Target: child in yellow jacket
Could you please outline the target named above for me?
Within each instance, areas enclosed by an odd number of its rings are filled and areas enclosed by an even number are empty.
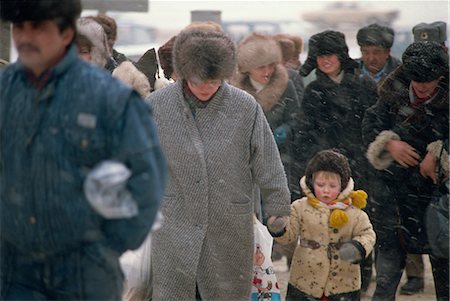
[[[354,184],[347,158],[336,150],[324,150],[317,153],[308,163],[305,174],[300,181],[300,186],[306,196],[292,203],[290,216],[288,225],[276,234],[273,227],[269,228],[276,241],[282,244],[287,244],[301,239],[295,250],[292,262],[286,300],[327,300],[352,301],[360,300],[359,292],[361,287],[360,268],[359,262],[372,251],[376,237],[371,223],[367,215],[361,208],[365,207],[367,195],[363,190],[354,191]]]

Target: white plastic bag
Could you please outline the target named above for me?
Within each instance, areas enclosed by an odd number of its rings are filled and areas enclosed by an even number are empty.
[[[253,274],[252,287],[250,299],[252,301],[281,301],[281,296],[279,286],[271,258],[273,239],[266,227],[254,216],[254,237],[255,241],[253,263]]]
[[[151,233],[161,227],[163,220],[162,214],[159,211],[156,220],[150,232],[144,242],[137,250],[125,252],[120,258],[121,266],[125,276],[123,299],[125,301],[147,301],[151,300],[152,292],[152,281],[151,258]]]
[[[130,170],[121,162],[107,160],[100,163],[89,172],[84,183],[84,190],[86,197],[90,204],[99,214],[108,219],[125,218],[129,218],[138,214],[138,207],[130,192],[126,188],[127,181],[131,174]]]

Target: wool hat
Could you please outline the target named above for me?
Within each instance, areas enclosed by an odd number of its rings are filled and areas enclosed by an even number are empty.
[[[161,67],[163,69],[164,75],[167,79],[170,79],[172,74],[173,74],[173,66],[172,57],[173,47],[175,42],[176,36],[173,36],[165,43],[158,49],[158,56]]]
[[[282,52],[282,55],[283,59],[287,60],[292,59],[299,59],[299,56],[303,50],[303,39],[299,36],[292,35],[286,34],[276,34],[278,35],[274,35],[275,40],[278,42]]]
[[[178,34],[173,47],[173,66],[175,72],[180,79],[193,79],[201,81],[215,79],[227,79],[231,77],[235,69],[236,61],[236,52],[234,43],[225,33],[214,31],[196,30],[183,30]]]
[[[333,54],[337,55],[339,59],[343,70],[352,70],[358,66],[356,62],[352,59],[350,57],[348,53],[348,47],[345,40],[345,35],[337,31],[328,30],[321,32],[314,35],[309,39],[308,52],[308,57],[300,70],[300,74],[303,76],[307,76],[311,71],[317,68],[317,56]]]
[[[93,19],[85,17],[82,17],[77,20],[77,34],[85,36],[92,44],[91,53],[91,62],[95,65],[101,68],[105,68],[108,58],[112,55],[110,54],[106,35],[102,26]]]
[[[447,24],[441,21],[437,21],[432,23],[420,23],[416,25],[412,28],[412,32],[414,36],[414,42],[423,41],[433,41],[439,43],[444,43],[447,39],[447,35],[446,30]]]
[[[349,163],[347,158],[341,153],[336,149],[328,149],[320,151],[313,156],[308,163],[305,171],[306,183],[310,190],[314,192],[313,177],[313,173],[320,171],[326,171],[335,173],[340,175],[341,181],[341,191],[346,188],[350,179],[351,175],[351,171]]]
[[[278,64],[282,62],[282,54],[281,49],[273,36],[254,32],[242,39],[237,48],[238,64],[239,72],[244,73],[248,72],[253,69],[266,65],[273,64],[273,63]]]
[[[410,45],[407,48],[404,52],[402,58],[403,63],[402,67],[408,79],[420,82],[429,82],[435,80],[449,72],[449,58],[448,54],[442,45],[436,42],[415,42]]]
[[[6,1],[2,0],[0,3],[0,18],[4,21],[8,21],[14,23],[19,23],[25,21],[39,21],[57,19],[62,19],[64,23],[75,27],[75,21],[81,13],[82,8],[81,4],[81,0],[67,0],[63,1],[59,0],[10,0]]]
[[[359,30],[357,34],[357,41],[359,46],[380,46],[387,49],[391,48],[393,44],[395,34],[392,28],[374,23],[364,27]]]

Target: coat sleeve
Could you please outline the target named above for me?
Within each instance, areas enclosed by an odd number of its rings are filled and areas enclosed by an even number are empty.
[[[256,105],[256,109],[251,139],[251,164],[252,173],[256,183],[260,189],[262,196],[262,203],[263,209],[268,215],[285,216],[289,216],[290,198],[290,193],[288,187],[286,175],[281,160],[280,155],[271,130],[260,105]]]
[[[119,113],[116,119],[111,122],[110,134],[111,138],[112,157],[124,163],[130,170],[132,174],[127,184],[127,188],[138,205],[138,215],[128,219],[105,220],[103,227],[107,240],[112,248],[120,252],[130,249],[135,249],[139,247],[146,237],[154,221],[162,200],[167,176],[167,167],[165,158],[162,151],[153,118],[151,108],[134,91],[125,103],[123,108]]]
[[[281,244],[288,244],[298,240],[300,229],[299,229],[301,217],[298,210],[296,210],[296,205],[294,204],[298,204],[299,200],[298,200],[291,204],[291,206],[290,217],[289,222],[283,235],[278,237],[274,237],[274,240],[280,243]]]
[[[391,109],[389,105],[380,98],[375,105],[366,110],[362,123],[362,135],[364,144],[367,146],[367,151],[366,156],[373,167],[379,170],[382,170],[388,167],[393,161],[393,159],[389,152],[385,150],[385,145],[391,140],[401,140],[400,136],[392,130],[391,117]]]
[[[364,250],[363,257],[365,257],[372,251],[375,244],[376,236],[371,223],[368,216],[364,211],[358,209],[360,212],[356,219],[356,223],[353,229],[353,235],[352,239],[360,244]]]

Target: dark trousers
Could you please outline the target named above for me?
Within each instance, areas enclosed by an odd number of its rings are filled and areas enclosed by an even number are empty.
[[[1,278],[3,287],[2,292],[2,300],[121,300],[123,277],[119,262],[117,253],[97,244],[91,244],[70,251],[50,256],[36,256],[13,254],[9,253],[8,267],[2,266]]]
[[[389,248],[386,248],[380,245],[377,251],[376,269],[377,273],[376,280],[377,285],[373,296],[372,301],[394,301],[396,292],[405,266],[406,258],[406,254],[399,244],[395,247],[396,244],[389,244]],[[437,301],[449,301],[449,259],[441,259],[430,255],[430,259],[434,280]]]
[[[289,283],[288,286],[287,290],[286,301],[320,301],[323,299],[321,298],[316,298],[306,294],[299,290],[294,286]],[[360,299],[360,293],[359,291],[355,291],[353,292],[345,293],[328,296],[327,299],[329,301],[359,301]]]

